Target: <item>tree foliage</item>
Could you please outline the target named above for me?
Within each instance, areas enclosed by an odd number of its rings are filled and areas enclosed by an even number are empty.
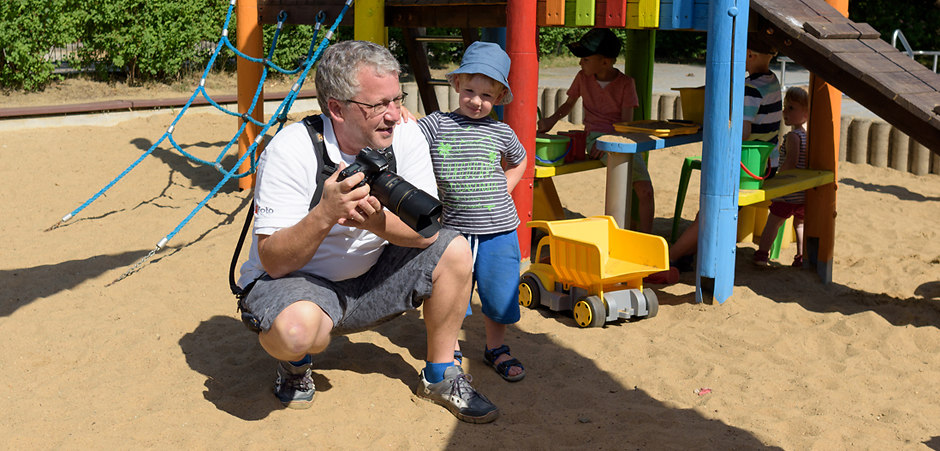
[[[133,84],[142,79],[178,79],[190,63],[205,61],[210,53],[199,44],[204,41],[215,41],[220,33],[228,2],[217,0],[111,0],[96,2],[79,2],[83,18],[79,26],[81,45],[76,63],[82,67],[94,67],[99,76],[105,76],[113,67],[124,73],[129,84]]]
[[[911,46],[913,50],[924,50],[933,51],[940,50],[940,3],[935,0],[910,0],[902,2],[879,0],[849,0],[849,18],[856,22],[866,22],[880,32],[882,39],[890,43],[893,31],[897,29],[901,31]],[[903,48],[898,43],[898,49]]]
[[[45,58],[51,48],[78,42],[81,48],[70,62],[75,67],[91,68],[102,78],[124,77],[129,84],[145,80],[175,81],[188,71],[201,69],[208,59],[211,45],[218,41],[229,0],[0,0],[0,89],[38,90],[56,79],[54,63]],[[889,43],[893,30],[900,29],[915,50],[940,50],[940,3],[936,0],[913,0],[902,2],[883,0],[849,0],[850,18],[857,22],[867,22],[880,31]],[[658,30],[656,34],[656,58],[670,61],[701,61],[705,56],[706,38],[705,33]],[[272,60],[283,68],[292,68],[306,56],[313,31],[312,26],[288,26],[283,29]],[[569,55],[564,44],[578,39],[588,28],[543,27],[538,30],[538,56]],[[433,67],[459,62],[462,55],[462,44],[428,44],[428,58]],[[390,28],[389,33],[390,49],[402,63],[407,62],[400,29]],[[341,26],[336,39],[352,39],[352,26]],[[275,25],[264,25],[265,49],[274,36]],[[428,35],[459,34],[458,29],[427,29]],[[218,65],[230,68],[231,54],[227,53]],[[623,39],[627,30],[614,29]],[[233,19],[231,37],[237,26]]]
[[[54,63],[44,58],[53,46],[62,46],[74,40],[77,36],[74,30],[77,18],[74,12],[67,9],[66,0],[2,0],[0,4],[0,87],[11,89],[36,90],[57,78],[53,73]]]

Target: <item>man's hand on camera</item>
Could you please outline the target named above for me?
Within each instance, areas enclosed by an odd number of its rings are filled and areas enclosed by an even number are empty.
[[[329,219],[334,224],[347,225],[343,222],[350,219],[359,206],[360,201],[370,198],[368,185],[356,187],[364,178],[364,173],[356,173],[342,181],[337,181],[338,173],[347,166],[341,162],[337,171],[325,180],[321,199],[316,208],[320,211],[317,213]]]
[[[371,195],[360,200],[355,208],[351,211],[347,217],[340,220],[338,224],[346,226],[367,230],[374,232],[384,229],[385,219],[385,212],[378,199]]]

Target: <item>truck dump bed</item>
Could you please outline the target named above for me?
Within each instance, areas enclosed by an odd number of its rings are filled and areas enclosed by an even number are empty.
[[[584,287],[600,287],[627,282],[636,281],[636,286],[647,275],[668,269],[668,248],[664,239],[658,236],[620,229],[610,216],[597,216],[588,218],[557,221],[531,221],[528,225],[547,231],[551,256],[551,265],[554,269],[559,282]]]

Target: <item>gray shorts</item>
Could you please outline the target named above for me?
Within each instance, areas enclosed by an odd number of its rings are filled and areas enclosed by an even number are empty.
[[[358,277],[336,282],[305,273],[295,272],[274,280],[267,275],[258,279],[244,301],[245,308],[259,320],[261,329],[265,331],[269,330],[275,318],[290,305],[303,299],[313,302],[329,315],[334,324],[333,333],[348,333],[374,326],[420,306],[432,293],[432,274],[445,250],[452,240],[461,235],[453,230],[441,230],[436,241],[425,249],[412,248],[387,245],[376,264],[364,274]]]

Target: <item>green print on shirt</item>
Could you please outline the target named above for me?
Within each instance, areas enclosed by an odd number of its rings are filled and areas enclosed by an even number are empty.
[[[501,158],[500,153],[496,150],[497,142],[491,137],[484,137],[474,140],[461,139],[461,135],[466,136],[473,127],[465,127],[464,129],[446,134],[441,136],[437,146],[437,150],[440,157],[440,179],[438,183],[441,190],[445,192],[452,201],[462,202],[466,200],[480,202],[480,196],[472,194],[493,192],[501,188],[499,183],[491,179],[500,175],[497,169]],[[455,156],[471,152],[476,153],[485,152],[484,158],[471,161],[452,161]],[[452,202],[444,202],[452,208],[471,209],[495,209],[495,204],[474,205],[470,204],[457,205]]]

